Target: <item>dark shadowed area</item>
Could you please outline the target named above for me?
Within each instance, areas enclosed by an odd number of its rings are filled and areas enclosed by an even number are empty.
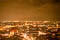
[[[29,20],[33,21],[46,20],[53,20],[51,21],[55,20],[53,21],[60,20],[60,0],[0,0],[0,21],[9,21],[7,20],[12,21],[19,20],[20,21],[24,21],[28,20],[29,22]]]

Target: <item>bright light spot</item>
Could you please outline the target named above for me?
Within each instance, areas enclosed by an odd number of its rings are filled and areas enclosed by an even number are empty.
[[[27,36],[26,32],[24,35],[24,38],[28,37]]]
[[[39,35],[45,35],[47,34],[39,31]]]

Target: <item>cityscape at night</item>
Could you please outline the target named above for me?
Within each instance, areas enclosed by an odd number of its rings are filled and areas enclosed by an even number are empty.
[[[60,0],[0,0],[0,40],[60,40]]]
[[[53,40],[51,39],[55,40],[59,39],[58,40],[60,39],[60,30],[59,32],[60,28],[59,25],[60,27],[60,22],[58,21],[52,22],[54,21],[2,21],[4,22],[0,22],[0,40]]]

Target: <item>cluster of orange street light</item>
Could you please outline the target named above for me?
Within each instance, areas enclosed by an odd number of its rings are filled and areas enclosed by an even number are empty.
[[[18,22],[20,21],[15,21],[13,22],[9,21],[7,22],[1,22],[0,27],[0,31],[8,31],[10,33],[0,34],[2,36],[6,36],[10,37],[15,35],[16,34],[24,38],[22,39],[25,40],[34,40],[34,37],[33,39],[32,34],[29,34],[28,36],[27,31],[29,31],[30,25],[34,28],[35,27],[40,27],[38,28],[46,26],[47,29],[46,30],[53,28],[58,28],[59,24],[58,26],[57,22],[52,22],[52,23],[49,21],[24,21]],[[36,31],[34,32],[38,32],[38,36],[41,35],[46,35],[48,33],[43,32],[39,30],[40,31]],[[51,23],[52,24],[55,26],[56,24],[56,27],[49,27]],[[27,30],[26,32],[24,31]],[[24,27],[25,27],[25,28],[24,29]]]

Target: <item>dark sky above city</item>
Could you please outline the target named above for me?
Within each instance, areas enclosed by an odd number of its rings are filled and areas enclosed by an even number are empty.
[[[47,20],[52,20],[50,21],[54,20],[52,21],[60,20],[60,0],[0,0],[0,21],[24,21],[28,20],[29,21],[34,21]]]

